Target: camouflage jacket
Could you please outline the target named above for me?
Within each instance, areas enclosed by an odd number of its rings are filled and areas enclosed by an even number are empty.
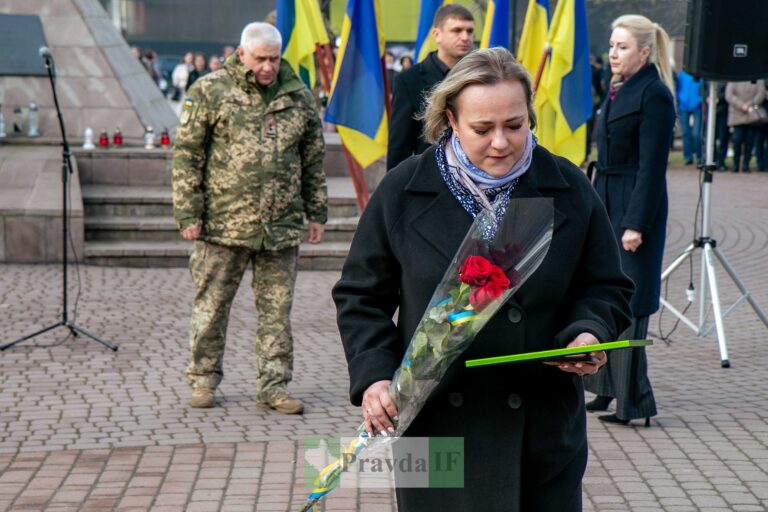
[[[270,103],[266,105],[252,75],[234,54],[225,64],[224,69],[201,78],[191,87],[184,102],[173,149],[173,195],[174,217],[180,230],[202,220],[203,228],[201,239],[217,244],[269,250],[279,250],[300,244],[304,235],[304,220],[325,224],[327,217],[327,187],[322,165],[325,151],[321,123],[312,95],[285,61],[281,65],[278,77],[279,89]]]

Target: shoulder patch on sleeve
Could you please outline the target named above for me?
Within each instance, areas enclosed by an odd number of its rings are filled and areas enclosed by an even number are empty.
[[[191,97],[186,97],[183,103],[182,110],[180,118],[180,124],[185,126],[189,122],[192,117],[193,111],[196,105],[194,101]]]

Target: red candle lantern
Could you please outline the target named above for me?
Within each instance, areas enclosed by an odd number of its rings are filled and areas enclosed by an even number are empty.
[[[106,129],[103,129],[100,135],[99,140],[99,146],[105,148],[109,147],[109,140],[108,136],[107,131]]]
[[[165,148],[167,148],[170,144],[170,138],[169,133],[167,128],[165,128],[162,133],[161,136],[161,145]]]

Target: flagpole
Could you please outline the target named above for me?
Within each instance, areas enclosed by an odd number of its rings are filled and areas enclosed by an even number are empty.
[[[382,57],[381,60],[383,81],[384,89],[385,107],[387,115],[387,121],[389,122],[391,115],[390,85],[388,82],[388,74],[387,70],[385,57]]]
[[[511,53],[516,56],[516,20],[517,0],[510,0],[510,44],[509,48]]]
[[[346,157],[348,169],[350,173],[356,193],[356,197],[361,214],[362,214],[368,201],[369,197],[365,183],[361,166],[357,162],[342,141],[342,146]]]
[[[551,49],[548,44],[546,44],[540,60],[536,75],[534,82],[534,92],[537,90],[540,83],[545,65],[548,58],[550,54]]]
[[[315,53],[319,65],[320,71],[320,79],[323,90],[329,94],[331,85],[328,79],[327,74],[327,65],[324,45],[316,44]]]

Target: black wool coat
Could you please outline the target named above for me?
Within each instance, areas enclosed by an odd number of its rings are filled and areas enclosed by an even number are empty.
[[[667,164],[676,115],[672,94],[660,78],[655,66],[649,64],[627,80],[611,102],[608,97],[603,103],[598,115],[597,128],[598,154],[598,170],[595,180],[595,187],[608,212],[614,232],[619,243],[626,228],[642,232],[642,244],[634,254],[620,249],[623,271],[635,282],[636,290],[631,302],[633,315],[637,317],[653,314],[659,306],[661,268],[665,241],[668,206],[666,179]]]
[[[617,246],[604,209],[585,176],[571,164],[539,147],[534,152],[531,168],[521,178],[511,198],[552,197],[555,209],[555,226],[551,248],[539,269],[495,315],[441,381],[405,435],[464,437],[464,489],[397,489],[400,512],[459,510],[508,511],[528,510],[581,511],[581,480],[586,464],[587,453],[584,396],[581,378],[541,363],[525,363],[464,369],[466,359],[564,347],[581,332],[590,332],[603,341],[611,340],[628,325],[631,283],[621,271]],[[351,403],[360,406],[365,389],[375,381],[391,379],[433,292],[473,221],[444,184],[436,165],[434,147],[419,156],[410,158],[386,175],[363,214],[340,278],[333,291],[341,336],[348,362]],[[392,319],[399,306],[397,323]]]
[[[423,111],[426,101],[425,96],[433,86],[444,79],[448,72],[448,68],[438,60],[436,52],[432,52],[424,60],[398,75],[395,80],[391,109],[391,118],[389,123],[387,159],[387,170],[392,169],[413,154],[421,154],[430,146],[423,138],[423,122],[415,119],[415,116]]]

